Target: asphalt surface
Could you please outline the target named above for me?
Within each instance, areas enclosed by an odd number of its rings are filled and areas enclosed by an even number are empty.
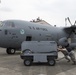
[[[14,55],[9,55],[7,54],[5,49],[4,48],[0,48],[0,75],[76,75],[76,65],[72,65],[72,62],[69,62],[69,63],[64,59],[63,59],[59,61],[58,60],[55,66],[49,66],[46,64],[40,64],[36,63],[38,64],[32,64],[34,65],[27,67],[29,66],[24,66],[23,61],[20,57],[20,52],[16,52],[16,54]],[[59,53],[59,59],[63,57],[62,53]]]

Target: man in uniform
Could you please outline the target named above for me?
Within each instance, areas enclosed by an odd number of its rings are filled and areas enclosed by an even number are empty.
[[[67,50],[70,57],[73,63],[73,65],[76,65],[76,61],[74,51],[71,47],[67,46],[66,49]]]
[[[69,56],[68,52],[65,47],[59,46],[58,51],[61,51],[62,52],[64,56],[68,63],[69,61],[70,63],[70,58],[67,56]]]
[[[67,45],[65,49],[65,47],[59,48],[57,49],[60,51],[64,54],[66,60],[67,58],[68,62],[70,62],[70,58],[69,60],[68,55],[71,59],[73,63],[73,65],[76,65],[75,55],[74,52],[72,48],[68,46]]]

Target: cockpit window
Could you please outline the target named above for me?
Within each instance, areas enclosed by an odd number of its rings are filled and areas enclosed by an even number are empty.
[[[15,27],[14,23],[12,22],[6,22],[5,25],[7,27]]]
[[[3,25],[2,21],[0,21],[0,27],[4,26]]]
[[[12,22],[4,22],[0,21],[0,27],[15,27],[15,24]]]

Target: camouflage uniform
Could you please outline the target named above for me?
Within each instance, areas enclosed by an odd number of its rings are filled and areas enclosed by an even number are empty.
[[[74,65],[75,63],[76,65],[75,55],[73,49],[70,47],[68,47],[66,48],[71,59]]]
[[[64,54],[66,61],[67,59],[69,63],[70,62],[70,58],[68,57],[69,55],[68,51],[65,49],[64,49],[60,51]]]

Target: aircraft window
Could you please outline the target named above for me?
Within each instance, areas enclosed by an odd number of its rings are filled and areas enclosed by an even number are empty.
[[[30,36],[26,36],[26,41],[31,41],[32,39],[32,37]]]
[[[2,21],[0,21],[0,27],[4,26],[3,25]]]
[[[8,31],[6,29],[5,31],[5,35],[7,35]]]
[[[32,29],[29,25],[28,27],[31,29]]]
[[[35,30],[34,26],[33,29]]]
[[[4,26],[9,27],[15,27],[14,23],[12,22],[6,22],[4,25]]]

